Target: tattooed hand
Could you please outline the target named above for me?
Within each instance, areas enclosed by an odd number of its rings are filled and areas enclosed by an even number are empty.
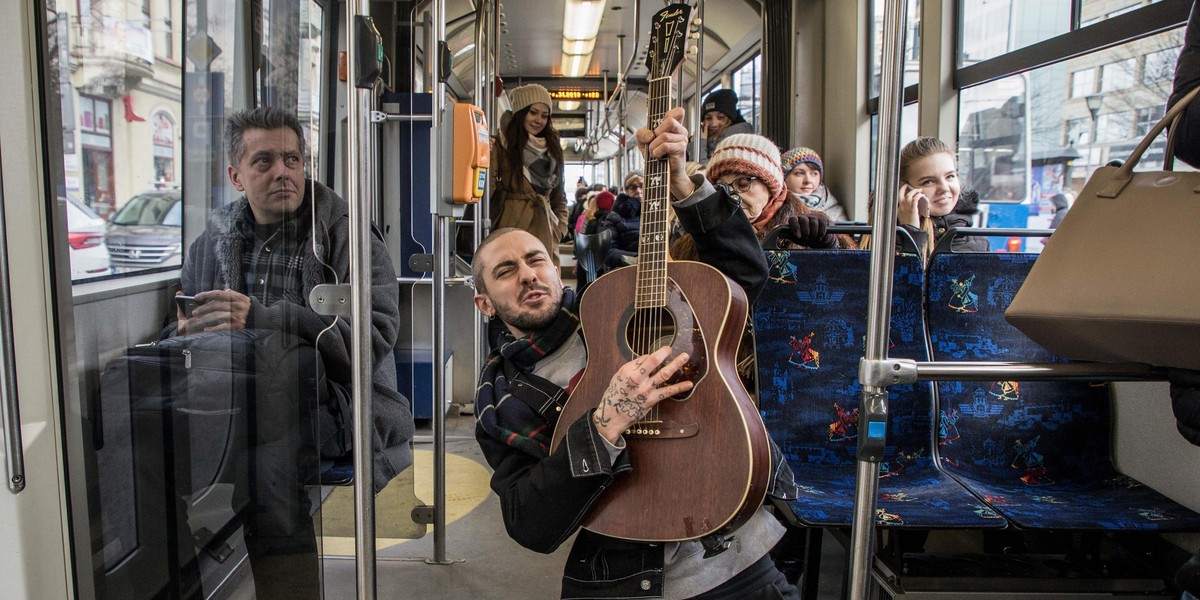
[[[688,355],[684,352],[664,366],[663,362],[671,355],[671,348],[665,346],[652,354],[642,356],[623,365],[613,377],[599,405],[592,417],[599,432],[611,443],[616,443],[623,432],[644,416],[649,409],[662,400],[687,391],[694,387],[691,381],[685,381],[670,385],[665,384],[687,361]]]

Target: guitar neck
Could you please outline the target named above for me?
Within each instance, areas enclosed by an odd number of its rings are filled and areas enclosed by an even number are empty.
[[[635,308],[663,307],[666,302],[667,267],[669,240],[670,169],[667,158],[647,159],[642,204],[638,257]],[[669,76],[650,80],[648,123],[650,130],[657,128],[669,107],[671,82]]]

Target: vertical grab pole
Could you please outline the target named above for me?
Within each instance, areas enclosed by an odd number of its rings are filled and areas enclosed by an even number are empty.
[[[692,156],[695,161],[700,160],[702,146],[704,142],[700,133],[702,122],[704,70],[704,0],[697,0],[695,22],[698,34],[695,57],[696,65],[695,71],[694,92],[695,109],[692,111],[691,126],[693,149]]]
[[[884,9],[880,96],[879,131],[877,151],[876,201],[874,205],[868,314],[864,364],[886,360],[893,278],[899,147],[899,125],[903,91],[902,54],[904,46],[906,0],[887,0]],[[849,568],[849,599],[865,600],[870,590],[879,464],[883,457],[886,440],[888,390],[865,376],[873,370],[860,367],[859,375],[862,386],[857,464],[857,480],[851,536],[851,552]]]
[[[0,402],[0,429],[3,435],[8,489],[14,494],[22,492],[26,486],[26,479],[21,421],[16,377],[15,348],[10,300],[12,298],[10,285],[6,219],[4,213],[5,202],[2,189],[0,189],[0,392],[3,396]]]
[[[480,1],[477,7],[476,16],[474,61],[475,79],[474,99],[476,104],[484,113],[490,127],[491,120],[487,92],[490,88],[489,62],[491,41],[489,17],[492,13],[492,3],[498,4],[498,0]],[[485,177],[483,198],[475,207],[472,225],[472,248],[478,248],[486,233],[484,228],[485,202],[491,191],[491,172],[489,168]],[[485,355],[483,343],[485,329],[484,316],[477,311],[472,311],[473,365],[475,373],[481,372]]]
[[[446,520],[445,499],[446,493],[445,384],[444,364],[446,331],[445,327],[446,313],[445,293],[446,281],[451,265],[448,248],[451,219],[441,207],[445,201],[442,173],[443,148],[441,143],[445,103],[445,74],[442,70],[445,38],[445,0],[432,0],[433,43],[426,56],[432,56],[433,82],[430,177],[432,193],[431,206],[435,224],[434,239],[434,274],[433,297],[435,321],[433,336],[434,346],[434,387],[433,410],[434,450],[434,486],[433,497],[434,557],[429,562],[433,564],[446,564]]]
[[[610,185],[622,186],[628,169],[628,155],[625,145],[626,96],[628,89],[626,80],[627,74],[625,67],[623,50],[625,36],[621,34],[617,38],[618,54],[619,58],[618,65],[619,69],[617,82],[618,104],[618,117],[620,132],[619,141],[621,146],[618,166],[617,181],[609,181]],[[604,107],[602,118],[607,122],[608,112],[606,107]],[[636,55],[636,47],[633,51]]]
[[[366,138],[361,135],[366,128],[360,95],[364,93],[354,86],[358,76],[356,61],[352,58],[347,63],[347,119],[346,123],[347,175],[346,198],[349,208],[350,253],[352,297],[351,313],[354,404],[353,423],[355,438],[353,453],[355,472],[354,490],[355,502],[356,585],[358,600],[375,600],[376,594],[375,510],[373,463],[372,371],[374,366],[371,354],[371,274],[370,203],[375,199],[363,197],[364,169],[363,159],[371,153],[365,148]],[[360,0],[346,0],[347,53],[353,57],[357,44],[356,17],[367,14]]]

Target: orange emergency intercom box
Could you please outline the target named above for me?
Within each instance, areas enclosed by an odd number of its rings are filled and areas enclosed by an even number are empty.
[[[452,140],[452,162],[450,190],[450,198],[454,204],[476,203],[483,197],[490,160],[489,129],[483,112],[478,106],[462,103],[455,103],[451,114]]]

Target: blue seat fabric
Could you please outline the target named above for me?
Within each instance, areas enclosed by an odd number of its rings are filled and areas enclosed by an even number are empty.
[[[849,526],[853,512],[856,470],[857,418],[861,389],[856,377],[865,344],[870,252],[858,250],[767,251],[771,277],[754,310],[761,414],[768,429],[783,451],[801,486],[800,497],[789,503],[796,523],[811,526]],[[932,384],[923,383],[890,387],[888,438],[885,459],[880,469],[880,493],[876,515],[879,525],[927,528],[1000,528],[1008,524],[985,504],[935,467],[933,456]],[[919,257],[901,254],[897,257],[889,355],[928,361],[928,350],[922,307],[924,273]]]
[[[941,466],[1018,527],[1087,530],[1141,530],[1164,531],[1193,530],[1200,526],[1200,516],[1118,471],[1112,465],[1110,400],[1108,385],[1083,382],[998,382],[952,381],[938,384],[939,421],[937,455]],[[935,361],[1062,362],[1005,321],[1004,313],[1037,258],[1032,254],[979,253],[936,253],[928,270],[928,320]]]

